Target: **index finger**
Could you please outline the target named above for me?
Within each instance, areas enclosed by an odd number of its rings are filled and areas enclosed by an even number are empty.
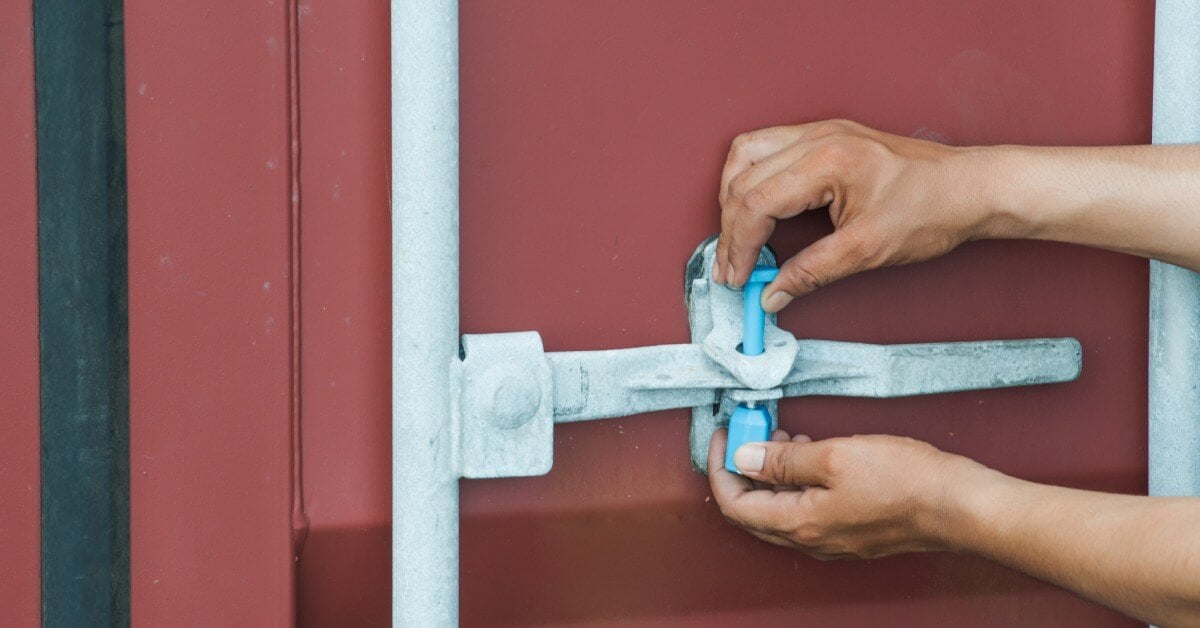
[[[796,141],[795,133],[788,133],[790,127],[771,127],[741,134],[733,140],[722,173],[719,194],[719,202],[723,206],[732,180],[755,164],[778,152]]]
[[[727,247],[730,242],[725,235],[727,218],[724,214],[729,196],[730,185],[733,180],[756,164],[780,151],[795,142],[797,138],[796,127],[777,126],[744,133],[733,140],[722,172],[718,199],[722,212],[722,234],[718,241],[713,271],[713,278],[722,283],[732,280],[729,276]]]

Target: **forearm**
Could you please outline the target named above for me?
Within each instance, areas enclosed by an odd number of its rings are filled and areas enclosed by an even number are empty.
[[[1004,146],[965,149],[957,157],[965,169],[972,169],[977,180],[972,182],[985,192],[989,218],[981,228],[982,237],[1047,239],[1093,246],[1152,258],[1200,271],[1200,145],[1055,148]]]
[[[946,494],[942,533],[950,548],[980,555],[1072,590],[1088,598],[1144,620],[1165,625],[1193,625],[1200,621],[1200,498],[1157,498],[1099,493],[1042,485],[1018,480],[981,467],[974,467],[956,476]]]

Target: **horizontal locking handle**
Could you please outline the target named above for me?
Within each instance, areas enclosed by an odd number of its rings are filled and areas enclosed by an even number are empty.
[[[677,408],[711,409],[727,395],[738,401],[817,395],[865,397],[895,397],[1062,382],[1074,380],[1080,372],[1081,346],[1072,338],[917,344],[879,345],[817,340],[796,340],[796,357],[781,381],[757,380],[764,386],[752,389],[709,356],[702,345],[681,344],[598,351],[544,352],[537,332],[505,334],[465,335],[463,341],[465,358],[457,365],[462,423],[464,475],[469,478],[529,475],[547,472],[552,460],[551,424],[611,418]]]
[[[1075,379],[1080,371],[1081,346],[1072,338],[884,345],[816,340],[797,340],[797,355],[791,368],[781,381],[768,383],[764,389],[782,388],[781,397],[793,397],[817,395],[885,398],[1063,382]],[[748,388],[745,384],[711,359],[700,345],[680,344],[616,350],[547,353],[554,379],[554,422],[568,422],[618,417],[674,408],[716,404],[722,392]]]
[[[691,453],[694,466],[704,472],[711,431],[726,423],[736,402],[751,401],[767,403],[774,418],[777,398],[818,395],[884,398],[1064,382],[1078,378],[1083,350],[1074,338],[882,345],[820,340],[797,340],[768,317],[762,339],[763,353],[754,357],[740,353],[742,293],[712,282],[708,275],[715,243],[711,239],[701,245],[688,263],[687,296],[693,343],[595,351],[545,352],[537,332],[463,335],[461,357],[451,366],[456,389],[452,402],[460,436],[460,467],[463,477],[514,477],[547,473],[552,463],[552,424],[619,417],[675,408],[692,408]],[[773,267],[775,259],[765,248],[758,263]]]

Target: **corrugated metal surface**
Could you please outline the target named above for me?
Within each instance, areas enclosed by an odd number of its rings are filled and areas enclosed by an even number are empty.
[[[32,19],[32,3],[7,3],[0,7],[0,99],[0,188],[4,194],[0,206],[0,318],[0,566],[0,616],[6,626],[37,626],[40,618],[40,503],[38,295],[36,167]]]

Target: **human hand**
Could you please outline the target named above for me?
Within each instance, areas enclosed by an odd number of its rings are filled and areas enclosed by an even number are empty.
[[[828,205],[835,230],[782,264],[778,278],[763,290],[763,307],[769,312],[777,312],[791,300],[851,274],[884,266],[916,262],[942,255],[967,240],[982,236],[994,216],[989,208],[987,170],[973,159],[974,151],[885,133],[845,120],[769,128],[744,134],[734,140],[723,172],[719,199],[723,214],[712,278],[735,288],[744,285],[777,221]]]
[[[717,430],[710,443],[709,474],[712,493],[726,518],[761,540],[802,551],[822,560],[842,558],[871,558],[906,552],[955,549],[945,526],[951,482],[983,473],[994,473],[975,462],[939,450],[926,443],[907,438],[882,435],[856,436],[812,442],[804,435],[789,439],[787,433],[776,431],[771,442],[742,445],[734,456],[743,477],[725,470],[726,430]]]

